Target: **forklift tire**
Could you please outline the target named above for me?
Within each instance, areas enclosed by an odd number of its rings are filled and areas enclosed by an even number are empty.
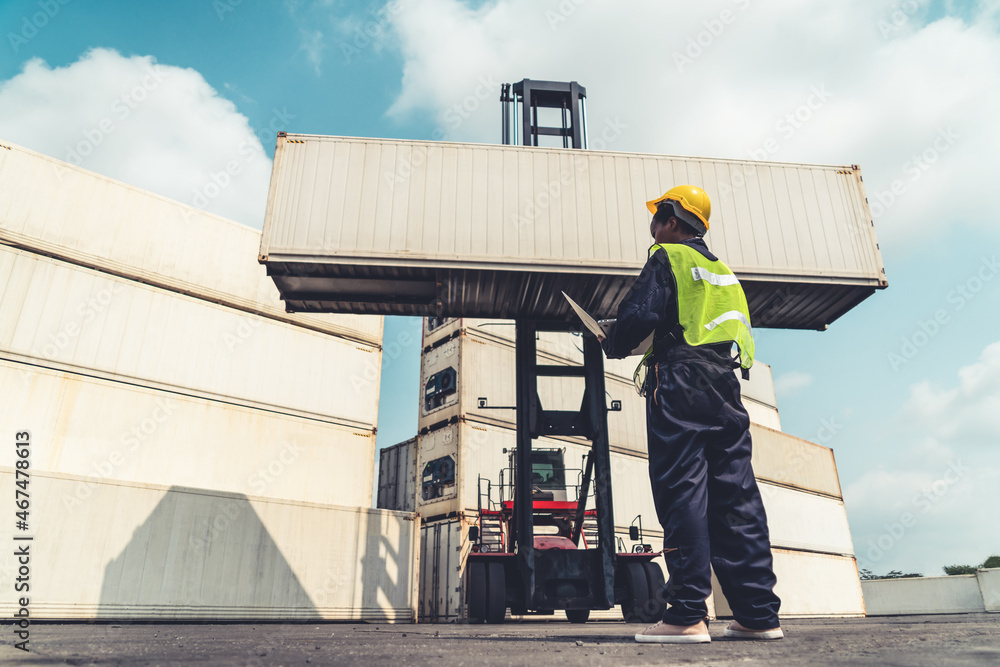
[[[665,581],[662,569],[658,564],[651,561],[648,561],[642,564],[647,578],[649,594],[646,609],[648,613],[649,622],[654,622],[662,619],[664,613],[667,605],[663,592],[663,588]]]
[[[478,561],[469,562],[468,581],[468,611],[470,623],[485,623],[487,614],[487,572],[486,563]]]
[[[503,564],[498,562],[489,563],[487,591],[488,591],[486,613],[486,623],[499,624],[505,622],[506,610],[506,592],[505,573]]]
[[[642,564],[637,562],[630,562],[625,567],[624,571],[627,595],[621,606],[623,618],[626,623],[649,622],[647,608],[649,586],[645,570]]]
[[[584,623],[589,619],[590,611],[589,609],[567,609],[565,612],[568,620],[572,623]]]

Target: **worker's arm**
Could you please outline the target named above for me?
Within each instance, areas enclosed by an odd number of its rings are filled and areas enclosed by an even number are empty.
[[[666,253],[660,248],[647,262],[642,271],[618,306],[616,323],[611,328],[608,337],[602,341],[602,346],[608,358],[623,358],[629,355],[658,325],[675,322],[677,316],[672,297],[675,291],[672,275]]]

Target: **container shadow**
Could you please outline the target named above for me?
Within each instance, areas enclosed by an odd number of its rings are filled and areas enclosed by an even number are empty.
[[[136,527],[122,551],[105,566],[97,612],[97,620],[137,620],[142,619],[175,620],[304,619],[319,618],[318,612],[295,574],[247,498],[239,494],[225,494],[184,487],[171,487],[142,524]]]

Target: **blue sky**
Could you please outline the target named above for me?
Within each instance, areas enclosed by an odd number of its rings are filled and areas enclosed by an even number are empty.
[[[0,4],[0,137],[259,228],[276,131],[363,136],[499,142],[498,83],[526,78],[575,79],[587,87],[591,137],[613,126],[609,149],[745,159],[776,138],[771,160],[861,165],[890,285],[823,332],[759,331],[758,357],[774,368],[783,430],[834,448],[861,567],[940,573],[941,564],[979,562],[1000,549],[994,510],[1000,498],[1000,272],[996,265],[1000,236],[993,198],[1000,133],[1000,5],[996,2],[721,0],[701,3],[613,2],[606,0],[437,0],[389,2],[208,0],[162,3],[8,0]],[[414,435],[419,346],[413,345],[384,364],[378,444],[392,444]],[[791,134],[778,128],[782,118],[799,110],[816,87],[829,93]],[[251,149],[218,197],[204,198],[205,187],[248,145]],[[406,332],[419,340],[419,320],[391,318],[386,321],[386,343]],[[892,537],[894,524],[908,511],[918,518],[902,538]],[[97,131],[104,118],[112,119],[111,131]],[[932,503],[919,500],[936,488]]]

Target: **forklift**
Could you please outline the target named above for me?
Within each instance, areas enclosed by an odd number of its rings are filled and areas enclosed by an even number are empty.
[[[480,476],[478,481],[479,504],[476,524],[470,530],[472,552],[469,557],[468,601],[470,622],[503,623],[507,606],[516,614],[554,614],[553,610],[527,610],[516,557],[512,549],[510,537],[513,533],[514,504],[512,494],[517,473],[517,448],[509,451],[508,467],[500,471],[498,484]],[[569,469],[564,464],[565,449],[534,448],[531,453],[533,526],[537,529],[532,541],[535,550],[559,549],[572,550],[589,549],[597,536],[597,509],[585,509],[588,499],[592,498],[590,482],[593,466],[590,455],[585,455],[581,469]],[[626,622],[653,622],[661,617],[665,606],[659,594],[664,582],[662,570],[653,560],[659,553],[643,542],[641,515],[637,516],[630,527],[629,536],[634,543],[631,552],[626,551],[624,541],[617,537],[616,598]],[[571,622],[581,623],[589,620],[590,608],[567,607],[564,612]],[[577,475],[576,485],[567,483],[573,472]]]
[[[536,339],[539,332],[576,332],[580,327],[568,321],[515,320],[516,410],[517,441],[511,459],[513,497],[496,508],[503,528],[502,551],[484,550],[483,522],[470,528],[470,537],[475,546],[468,563],[467,600],[472,622],[502,623],[508,608],[516,615],[564,610],[570,622],[586,622],[592,610],[605,610],[621,604],[626,622],[652,622],[661,618],[664,608],[662,570],[651,560],[659,554],[644,546],[631,553],[616,551],[613,516],[603,349],[595,336],[583,329],[583,366],[538,364]],[[526,80],[501,86],[503,144],[539,145],[539,136],[560,137],[563,148],[586,149],[585,110],[586,89],[577,83]],[[535,475],[550,471],[554,462],[543,453],[534,454],[533,441],[542,436],[582,437],[592,442],[575,501],[554,499],[555,490],[536,483]],[[583,377],[586,386],[579,410],[546,410],[540,403],[537,388],[538,377]],[[561,127],[539,126],[538,108],[556,109],[560,112]],[[596,539],[579,548],[586,520],[596,529]],[[556,527],[555,534],[535,534],[535,526]],[[594,487],[594,510],[586,510],[591,483]],[[630,539],[642,541],[639,527],[630,526]],[[560,484],[565,494],[565,480],[550,481],[550,487]]]

